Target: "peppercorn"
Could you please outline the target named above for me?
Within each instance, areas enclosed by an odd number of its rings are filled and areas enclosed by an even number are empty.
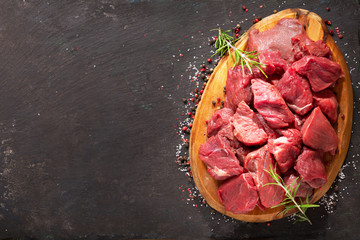
[[[213,62],[212,61],[211,58],[208,58],[207,61],[209,63]]]
[[[185,98],[184,98],[181,100],[185,103],[187,103],[187,99]]]
[[[188,130],[187,129],[187,127],[185,126],[181,129],[184,131]]]
[[[335,186],[334,189],[335,191],[339,191],[339,187],[337,186]]]
[[[205,62],[204,64],[203,62],[202,67],[205,68],[206,66]]]
[[[326,7],[326,11],[330,11],[330,8],[328,7]]]
[[[235,35],[236,38],[239,38],[239,34],[237,32]]]
[[[221,105],[224,105],[224,101],[221,101]]]
[[[248,12],[248,9],[246,7],[245,12]]]
[[[195,110],[195,107],[191,107],[190,110],[193,111]]]
[[[342,36],[344,35],[340,34],[337,36],[341,39],[344,37]]]
[[[240,24],[237,24],[236,27],[238,29],[242,28],[241,27]]]
[[[252,22],[254,25],[256,23],[255,19],[253,19]]]
[[[334,35],[334,34],[333,30],[329,30],[330,35]]]
[[[242,7],[243,10],[246,10],[246,6],[244,4]]]
[[[190,128],[192,128],[192,123],[191,123],[187,126]]]
[[[329,19],[327,22],[328,25],[331,25],[331,21]]]
[[[202,79],[205,79],[205,74],[203,73],[200,75]]]
[[[208,68],[206,71],[206,74],[210,74],[210,70]]]
[[[276,14],[277,12],[277,10],[273,10],[273,13]]]
[[[216,102],[214,99],[212,102],[212,103],[215,107]]]
[[[210,73],[211,73],[215,70],[213,68],[210,68]]]
[[[186,129],[186,133],[190,133],[190,129]]]

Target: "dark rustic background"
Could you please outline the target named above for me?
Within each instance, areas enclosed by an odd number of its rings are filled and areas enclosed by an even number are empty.
[[[115,1],[110,0],[94,1],[4,1],[0,2],[0,221],[0,238],[71,239],[167,238],[209,239],[359,239],[360,168],[359,105],[360,90],[359,57],[359,34],[360,10],[359,1],[289,1],[274,0],[264,1]],[[209,207],[194,207],[186,201],[187,195],[178,188],[194,187],[174,163],[176,148],[182,142],[174,127],[185,118],[181,115],[185,112],[181,99],[188,96],[195,86],[188,78],[189,62],[198,64],[211,55],[207,40],[213,34],[208,31],[219,24],[228,29],[243,21],[242,30],[251,27],[254,16],[264,17],[276,10],[299,7],[314,11],[340,29],[344,36],[341,40],[334,36],[340,48],[347,58],[354,89],[354,121],[351,145],[342,177],[334,184],[338,187],[337,204],[332,213],[323,206],[308,213],[315,225],[300,223],[295,225],[287,219],[272,222],[270,226],[264,224],[251,224],[224,218],[220,213],[212,213]],[[245,4],[249,10],[246,14],[241,8]],[[337,194],[333,187],[329,194]],[[326,7],[332,8],[328,13]]]

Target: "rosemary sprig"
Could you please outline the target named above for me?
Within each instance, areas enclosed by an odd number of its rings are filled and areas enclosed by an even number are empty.
[[[281,203],[271,208],[275,208],[279,206],[283,206],[286,208],[277,214],[279,215],[283,213],[284,214],[289,213],[287,212],[295,208],[296,208],[300,211],[297,213],[295,213],[295,215],[298,219],[293,223],[295,223],[299,221],[305,221],[309,222],[310,226],[312,223],[305,213],[308,208],[317,207],[319,207],[319,205],[313,204],[309,204],[309,196],[307,195],[305,204],[301,198],[299,198],[299,204],[295,199],[295,195],[299,187],[301,182],[295,187],[295,184],[298,178],[298,177],[293,181],[290,187],[286,187],[286,186],[283,180],[276,171],[276,164],[274,169],[273,170],[270,164],[270,169],[265,171],[273,178],[275,182],[271,183],[264,184],[263,187],[269,185],[276,185],[281,187],[285,192],[285,196],[286,196]]]
[[[222,57],[228,53],[234,61],[233,68],[240,64],[242,68],[243,76],[245,75],[244,71],[245,65],[251,73],[253,73],[252,68],[254,67],[259,69],[264,75],[267,79],[267,76],[263,70],[262,70],[261,66],[265,66],[265,64],[260,63],[256,61],[259,54],[255,51],[244,51],[235,47],[235,43],[243,37],[245,33],[238,38],[236,38],[233,31],[233,36],[226,34],[232,30],[224,31],[220,28],[212,30],[218,30],[218,37],[215,43],[216,53],[211,56],[218,54]],[[234,57],[231,53],[232,49],[234,52]]]

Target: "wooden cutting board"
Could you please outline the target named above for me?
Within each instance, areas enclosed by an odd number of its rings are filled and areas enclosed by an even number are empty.
[[[326,26],[320,16],[312,12],[302,9],[295,9],[287,9],[267,17],[251,27],[248,32],[253,29],[259,29],[260,32],[271,28],[282,18],[296,18],[306,26],[307,35],[314,41],[322,39],[328,45],[332,52],[334,60],[340,64],[345,75],[344,77],[338,80],[335,89],[337,99],[339,103],[339,117],[335,127],[339,140],[338,150],[335,156],[325,155],[326,166],[326,170],[328,181],[321,189],[316,189],[310,200],[311,203],[318,201],[328,190],[335,179],[345,159],[350,142],[353,108],[353,97],[352,86],[348,69],[343,56],[339,49],[330,35]],[[283,214],[277,215],[283,209],[280,207],[263,211],[257,207],[252,211],[246,214],[235,214],[225,210],[224,206],[221,204],[217,193],[220,182],[212,178],[207,171],[207,166],[198,158],[198,151],[201,144],[205,143],[207,139],[206,132],[206,120],[210,119],[215,110],[219,109],[220,105],[213,106],[212,101],[218,98],[224,101],[225,97],[223,90],[226,83],[228,69],[233,66],[233,60],[226,55],[221,60],[211,76],[209,80],[197,110],[190,138],[190,148],[189,150],[191,167],[195,183],[201,194],[210,206],[219,212],[226,215],[239,220],[251,222],[264,222],[273,220],[283,218]],[[247,45],[248,36],[247,34],[235,45],[239,48],[244,50]]]

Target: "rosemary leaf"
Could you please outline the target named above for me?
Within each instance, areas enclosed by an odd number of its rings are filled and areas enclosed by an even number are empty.
[[[218,30],[218,37],[215,42],[216,53],[213,56],[217,53],[222,57],[227,54],[233,59],[234,63],[233,68],[239,65],[241,65],[243,76],[245,76],[245,66],[253,74],[252,68],[258,68],[266,78],[268,77],[262,69],[261,66],[264,66],[264,64],[257,62],[257,56],[260,54],[255,51],[247,51],[241,50],[235,47],[235,43],[241,39],[245,34],[238,38],[235,37],[235,33],[233,31],[233,36],[226,34],[232,30],[228,30],[224,31],[220,28],[214,29],[211,31]],[[232,52],[234,52],[234,57],[232,53]]]
[[[298,218],[297,219],[294,223],[295,223],[299,221],[307,221],[308,223],[312,225],[311,221],[310,220],[306,215],[305,213],[308,208],[319,207],[319,205],[313,204],[309,204],[309,196],[307,195],[304,205],[302,198],[298,198],[297,202],[296,199],[295,195],[297,191],[299,188],[301,181],[299,183],[294,190],[294,187],[298,178],[295,179],[292,184],[288,188],[285,184],[284,181],[281,177],[276,171],[276,164],[273,170],[271,166],[271,164],[269,170],[264,169],[264,171],[268,173],[274,180],[275,182],[264,184],[263,187],[269,185],[276,185],[282,188],[285,192],[285,196],[286,196],[281,203],[277,205],[272,207],[273,208],[281,206],[284,206],[284,209],[282,211],[278,213],[278,215],[283,214],[287,214],[290,210],[295,209],[296,209],[300,212],[294,214],[294,216]]]

